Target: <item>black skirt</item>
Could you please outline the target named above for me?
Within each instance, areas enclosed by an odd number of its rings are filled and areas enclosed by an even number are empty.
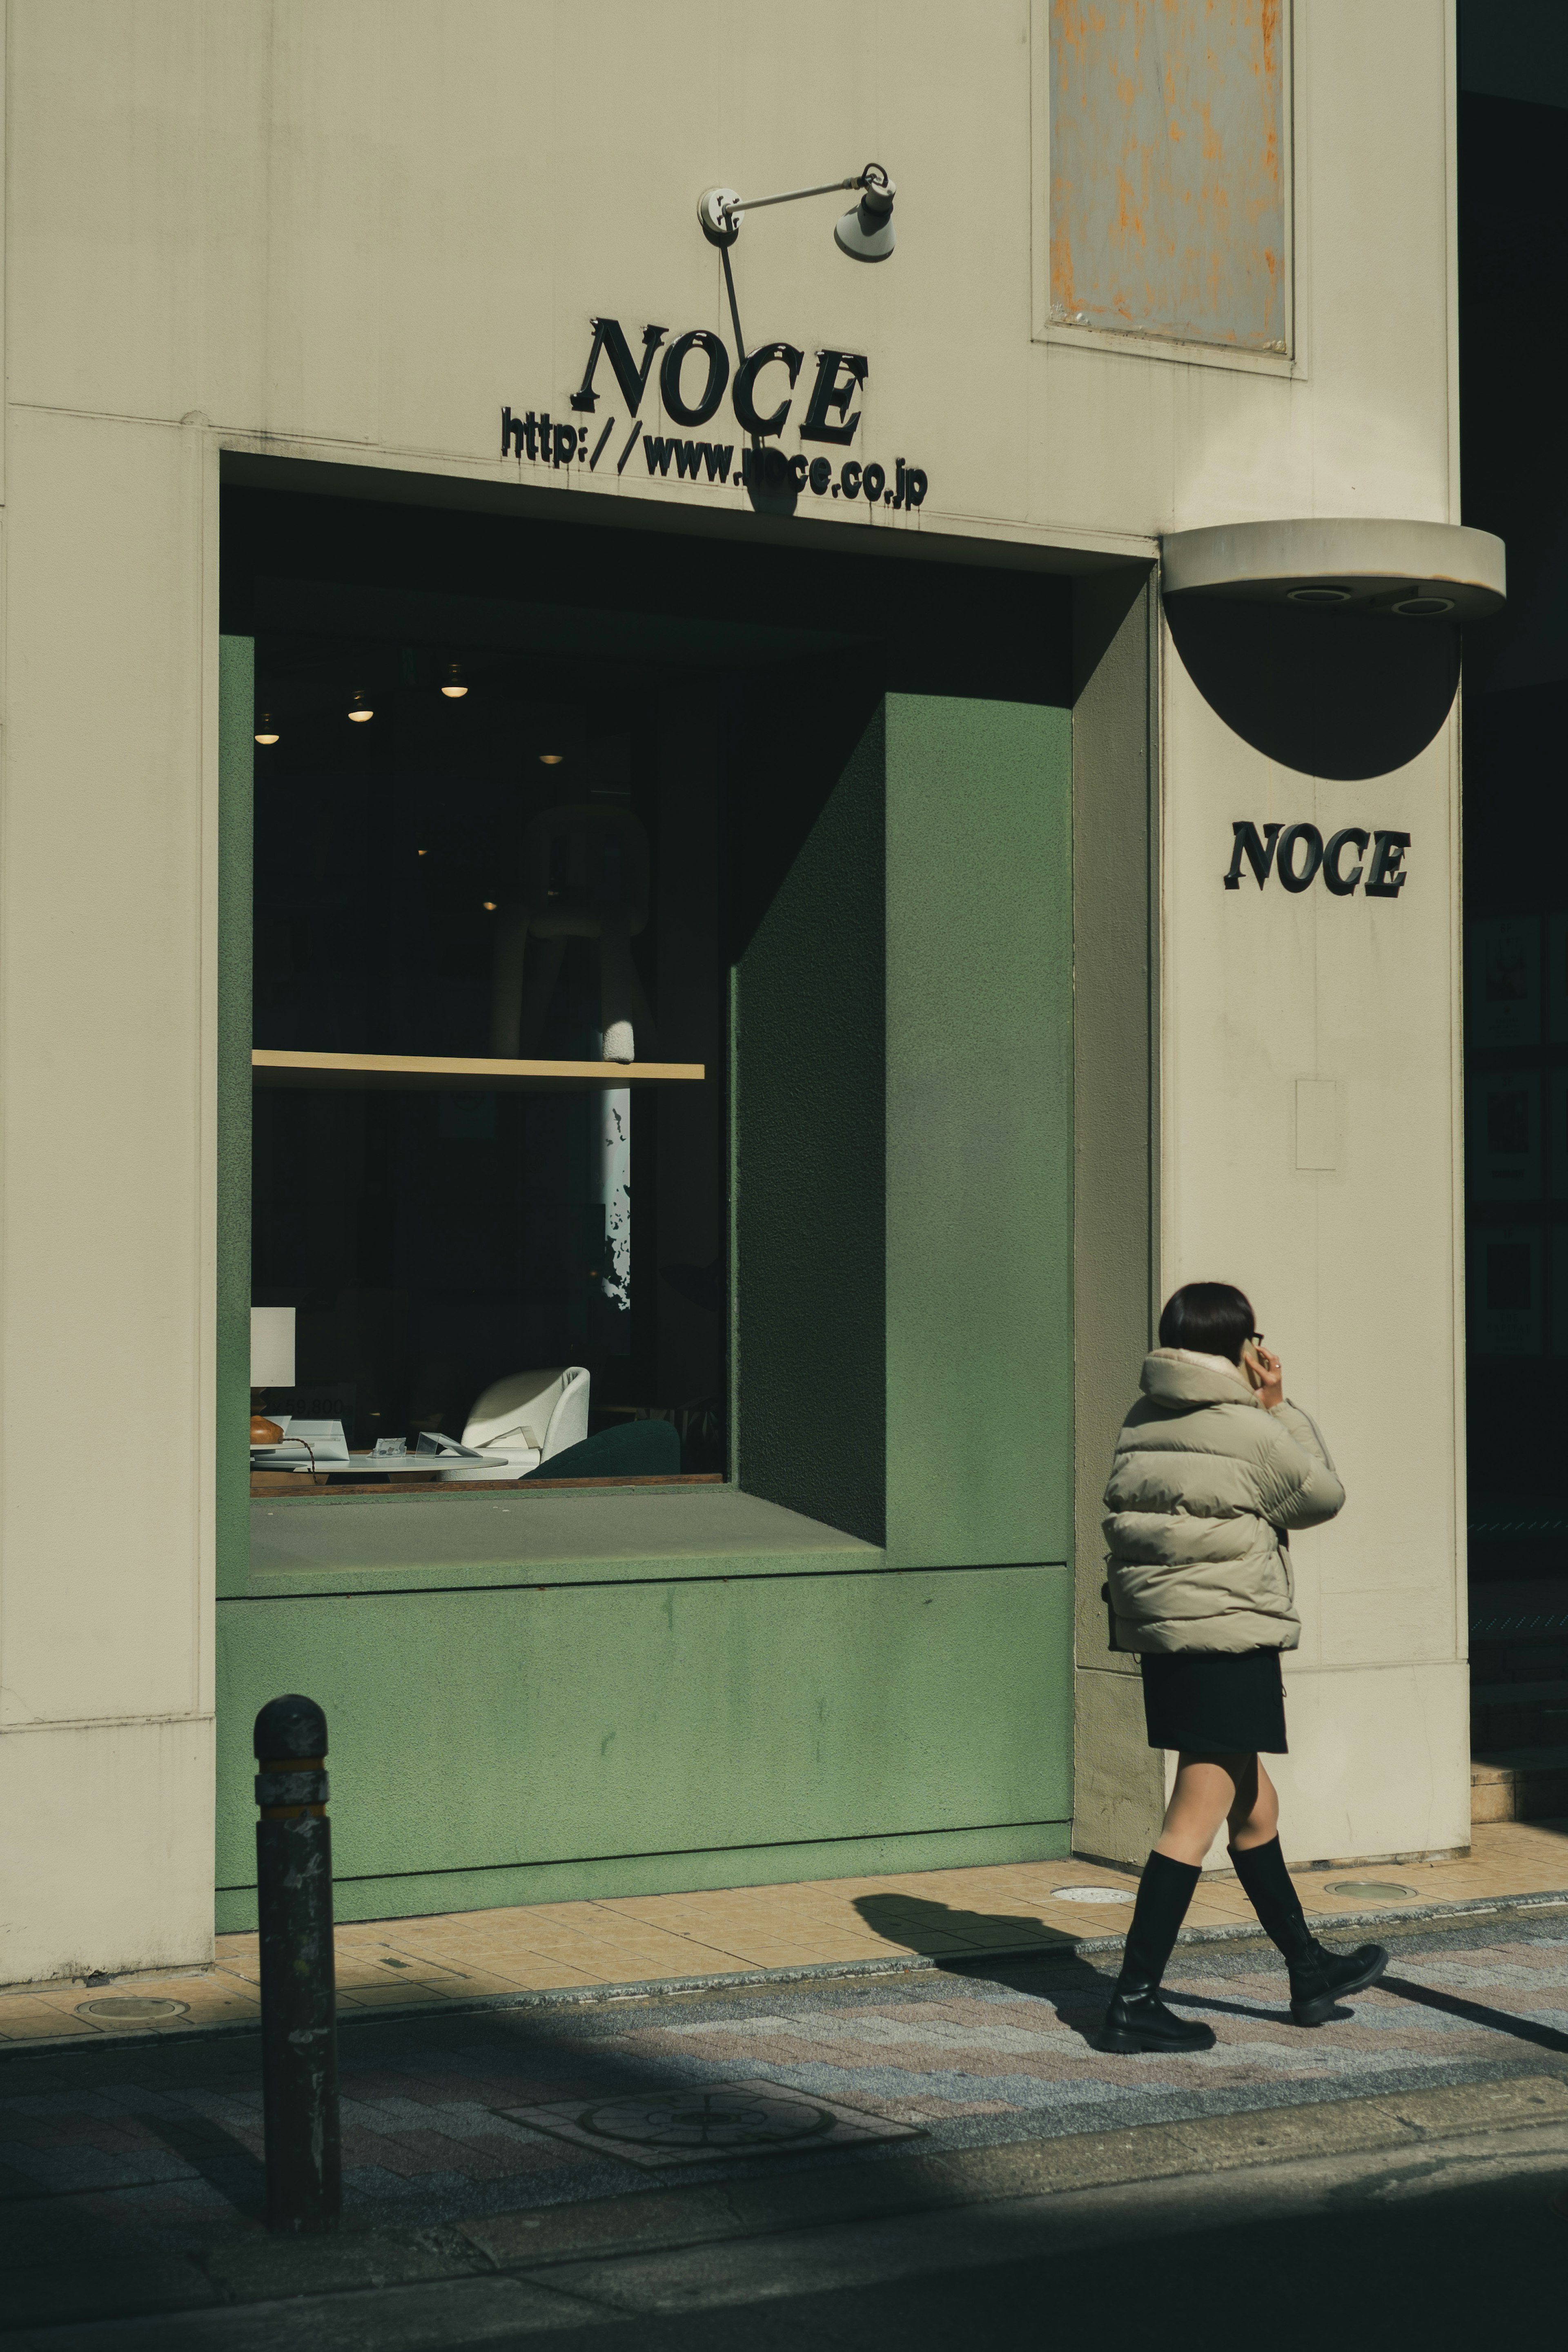
[[[1233,1654],[1195,1652],[1143,1654],[1142,1674],[1148,1744],[1155,1748],[1202,1753],[1288,1753],[1280,1651],[1270,1647]]]

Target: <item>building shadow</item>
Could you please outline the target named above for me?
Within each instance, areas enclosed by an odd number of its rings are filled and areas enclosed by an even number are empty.
[[[1324,612],[1188,592],[1166,597],[1165,610],[1182,664],[1208,704],[1241,739],[1281,766],[1330,781],[1363,781],[1389,773],[1413,760],[1438,732],[1452,704],[1458,682],[1458,633],[1447,624],[1352,608]]]
[[[156,2138],[242,2216],[252,2221],[265,2218],[267,2204],[265,2163],[260,2156],[219,2124],[197,2114],[162,2115],[144,2109],[138,2113],[138,2123],[150,2137]]]

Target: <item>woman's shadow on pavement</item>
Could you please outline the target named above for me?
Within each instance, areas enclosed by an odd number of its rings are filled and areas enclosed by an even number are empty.
[[[1033,1917],[959,1910],[924,1898],[888,1895],[856,1897],[853,1907],[873,1930],[890,1943],[936,1960],[945,1973],[993,1984],[1052,2004],[1061,2023],[1091,2043],[1099,2027],[1119,1969],[1120,1948],[1091,1958],[1078,1950],[1077,1939]],[[1216,1995],[1203,1996],[1185,1990],[1176,1996],[1178,2008],[1276,2022],[1278,2011],[1244,1999],[1225,1998],[1217,1986]]]
[[[852,1906],[870,1928],[891,1946],[936,1961],[945,1974],[997,1986],[1052,2003],[1062,2024],[1087,2040],[1098,2028],[1116,1973],[1117,1955],[1105,1954],[1106,1969],[1078,1951],[1076,1939],[1035,1917],[964,1910],[925,1898],[891,1894],[856,1896]]]
[[[1092,2042],[1117,1973],[1118,1953],[1104,1953],[1100,1967],[1077,1949],[1076,1939],[1030,1916],[960,1910],[924,1898],[890,1894],[855,1897],[853,1907],[871,1928],[892,1946],[934,1959],[946,1974],[993,1984],[1052,2003],[1062,2024]],[[1388,1972],[1380,1980],[1384,1993],[1561,2054],[1568,2050],[1568,2036],[1555,2027]],[[1269,2006],[1225,1993],[1219,1979],[1212,1994],[1195,1993],[1189,1987],[1175,1996],[1179,2010],[1274,2022],[1289,2016],[1288,1985],[1281,1978],[1279,2000]],[[1347,2021],[1354,2013],[1349,2006],[1335,2011],[1335,2021]]]

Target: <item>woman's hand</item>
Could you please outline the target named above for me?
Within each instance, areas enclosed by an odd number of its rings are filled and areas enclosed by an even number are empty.
[[[1282,1367],[1280,1358],[1249,1340],[1244,1343],[1241,1359],[1242,1366],[1261,1406],[1270,1410],[1283,1402],[1283,1382]]]

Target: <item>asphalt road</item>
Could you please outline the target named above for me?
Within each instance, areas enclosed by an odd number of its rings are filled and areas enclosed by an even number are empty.
[[[1562,2328],[1568,2279],[1568,1906],[1396,1931],[1385,1983],[1316,2033],[1290,2025],[1282,1972],[1267,1946],[1184,1947],[1171,1979],[1177,2002],[1216,2024],[1217,2049],[1194,2059],[1106,2058],[1091,2046],[1104,1979],[1071,1955],[949,1964],[933,1972],[345,2026],[342,2041],[347,2186],[342,2235],[309,2247],[281,2246],[262,2230],[256,2038],[76,2048],[0,2062],[0,2321],[16,2352],[340,2352],[548,2342],[606,2326],[622,2347],[973,2346],[1004,2331],[1092,2333],[1096,2346],[1184,2343],[1242,2323],[1283,2344],[1414,2331],[1442,2346],[1506,2324]]]

